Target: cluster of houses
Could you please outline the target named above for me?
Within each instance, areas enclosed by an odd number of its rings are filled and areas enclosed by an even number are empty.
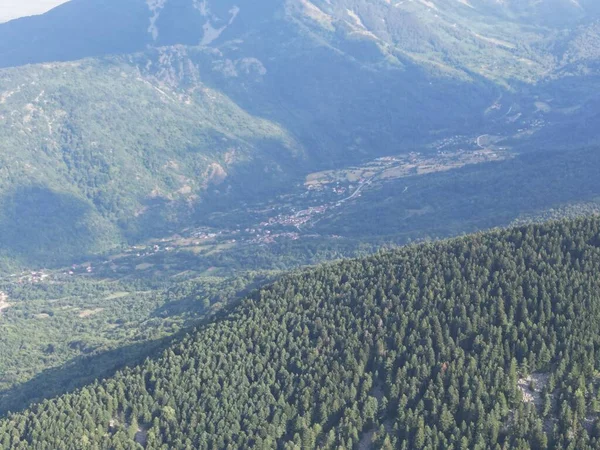
[[[311,207],[292,214],[281,214],[271,218],[267,221],[261,222],[260,227],[271,227],[276,225],[287,226],[291,226],[299,228],[314,218],[314,216],[325,213],[331,206],[326,205],[320,205],[322,206]]]
[[[33,284],[42,282],[48,279],[50,276],[49,274],[42,271],[32,271],[21,274],[18,280],[19,283],[31,283]]]
[[[248,241],[249,243],[254,244],[270,244],[276,242],[277,239],[283,239],[298,240],[300,239],[300,235],[294,232],[280,233],[271,233],[268,231],[263,235],[258,235],[254,238]]]

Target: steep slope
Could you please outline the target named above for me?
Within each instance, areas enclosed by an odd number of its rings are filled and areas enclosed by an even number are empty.
[[[88,251],[98,251],[127,237],[141,237],[178,223],[191,213],[191,208],[208,188],[227,190],[224,182],[230,173],[259,166],[266,185],[270,170],[276,178],[279,165],[302,157],[302,150],[281,126],[249,114],[225,96],[197,82],[192,95],[171,88],[141,74],[137,67],[118,59],[105,59],[34,66],[3,71],[0,75],[0,134],[2,141],[0,156],[0,193],[2,206],[0,228],[5,244],[2,250],[15,257],[25,256],[30,263],[51,261],[57,247],[61,248],[65,256]]]
[[[558,42],[562,45],[573,40],[572,31],[582,27],[586,29],[600,20],[600,7],[594,1],[547,0],[541,1],[447,0],[417,1],[359,0],[262,0],[255,2],[240,0],[213,1],[207,0],[73,0],[41,16],[17,20],[0,26],[0,68],[30,63],[77,60],[84,57],[143,51],[148,46],[158,47],[179,44],[187,45],[218,46],[231,40],[257,48],[267,47],[271,54],[281,54],[282,48],[267,41],[275,29],[283,37],[313,34],[325,45],[358,58],[371,60],[380,52],[392,60],[408,57],[416,64],[428,64],[454,75],[474,73],[505,81],[512,79],[535,81],[560,67]]]
[[[0,441],[5,448],[148,448],[447,448],[599,448],[600,426],[598,419],[598,359],[600,328],[600,220],[596,218],[478,235],[447,242],[413,247],[366,259],[325,266],[285,278],[248,299],[240,308],[170,348],[159,358],[77,392],[37,406],[0,422]]]
[[[58,264],[144,238],[173,232],[199,218],[256,200],[275,200],[312,172],[421,149],[440,139],[489,133],[509,136],[538,122],[546,126],[543,144],[558,142],[555,129],[575,134],[573,124],[586,123],[584,130],[568,142],[574,148],[598,140],[595,109],[598,100],[599,12],[595,3],[557,0],[515,2],[436,0],[428,1],[272,0],[248,1],[138,0],[73,0],[41,16],[0,23],[0,84],[0,203],[1,259],[20,265]],[[533,138],[526,150],[540,146]]]
[[[282,36],[278,44],[260,39],[245,43],[229,42],[222,48],[172,46],[126,55],[4,69],[0,74],[0,132],[3,138],[0,192],[3,210],[0,226],[4,240],[2,255],[7,261],[24,265],[64,264],[74,258],[177,229],[191,217],[206,214],[208,196],[215,208],[226,208],[234,198],[259,198],[278,193],[289,180],[300,180],[313,169],[401,150],[435,130],[457,128],[482,120],[472,109],[482,111],[496,94],[482,82],[440,79],[433,86],[430,74],[417,67],[399,68],[375,51],[377,66],[366,66],[352,56],[325,45],[295,25],[282,25],[268,31]],[[71,10],[70,2],[49,15]]]
[[[283,2],[276,0],[261,0],[257,2],[241,1],[239,5],[229,0],[222,2],[212,2],[193,0],[72,0],[43,15],[15,20],[5,24],[0,24],[0,67],[16,66],[31,63],[77,60],[86,57],[142,51],[149,45],[158,46],[181,44],[189,45],[210,44],[231,24],[238,36],[250,30],[255,31],[262,21],[271,22],[281,8]],[[238,13],[243,10],[239,18]]]
[[[191,216],[204,214],[208,197],[217,208],[226,208],[234,198],[258,198],[275,194],[291,180],[300,180],[310,171],[371,156],[403,151],[435,130],[474,126],[481,121],[481,115],[472,116],[471,108],[483,111],[488,101],[485,86],[442,79],[432,88],[427,74],[418,69],[402,70],[390,67],[375,72],[329,50],[307,45],[278,64],[268,64],[265,55],[236,57],[199,48],[163,48],[133,55],[19,67],[0,71],[0,134],[2,138],[0,192],[3,208],[0,228],[5,239],[4,256],[28,264],[66,263],[75,256],[107,249],[126,240],[134,241],[181,227]],[[337,78],[328,73],[334,57],[339,70]],[[293,70],[297,65],[306,68],[302,75]],[[446,90],[453,95],[440,96]],[[454,105],[451,111],[443,106]]]
[[[146,43],[150,43],[147,31],[150,12],[143,1],[135,0],[107,1],[73,0],[54,9],[43,15],[23,18],[0,24],[0,33],[2,37],[0,47],[0,67],[8,67],[34,63],[56,61],[69,61],[91,56],[98,56],[113,53],[133,52],[141,49]]]

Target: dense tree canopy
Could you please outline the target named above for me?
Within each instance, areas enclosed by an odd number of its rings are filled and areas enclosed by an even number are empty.
[[[600,299],[600,219],[594,218],[481,234],[445,242],[415,246],[362,259],[328,265],[286,277],[246,299],[237,309],[189,335],[157,358],[71,394],[35,406],[0,422],[0,447],[15,449],[186,449],[231,448],[330,449],[387,448],[418,449],[557,448],[590,449],[600,447],[599,397]]]

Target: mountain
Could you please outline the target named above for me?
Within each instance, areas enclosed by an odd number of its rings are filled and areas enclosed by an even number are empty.
[[[558,448],[598,449],[600,434],[598,370],[600,291],[597,275],[600,265],[600,219],[594,218],[475,235],[441,243],[415,246],[362,259],[327,265],[286,277],[250,296],[238,307],[168,348],[161,356],[78,391],[36,406],[0,421],[0,441],[4,448],[235,448]]]
[[[599,160],[600,8],[595,0],[222,0],[73,0],[43,15],[0,24],[0,414],[23,411],[0,420],[0,448],[598,448],[597,322],[599,222],[594,218],[476,235],[448,242],[422,245],[291,274],[239,302],[241,297],[287,270],[416,241],[421,242],[501,226],[598,213],[600,209]]]
[[[72,0],[44,15],[16,20],[0,26],[0,68],[31,63],[78,60],[85,57],[138,52],[150,47],[160,47],[180,44],[218,47],[227,42],[237,40],[240,47],[251,48],[256,52],[281,53],[284,42],[290,38],[311,36],[321,44],[360,60],[374,60],[380,52],[397,64],[407,57],[417,63],[428,63],[453,73],[464,71],[507,79],[514,75],[518,79],[538,77],[560,66],[565,49],[556,47],[568,45],[583,31],[592,31],[599,18],[600,8],[595,1],[546,0],[542,1],[446,0],[389,2],[385,0],[314,0],[261,0],[257,2],[194,0]],[[275,45],[267,41],[274,31],[283,41]]]
[[[456,150],[477,151],[476,138],[486,134],[502,137],[516,154],[597,146],[598,52],[600,10],[595,2],[556,0],[515,2],[441,0],[392,2],[381,0],[261,0],[257,2],[170,0],[72,0],[41,16],[20,19],[0,25],[0,151],[0,233],[3,237],[0,255],[3,267],[55,266],[154,238],[163,238],[190,226],[214,224],[216,217],[253,206],[262,211],[288,205],[281,198],[297,197],[306,177],[315,172],[345,168],[383,157],[433,151],[439,141],[460,137],[469,144]],[[255,228],[246,213],[231,222]],[[514,218],[531,210],[510,211]]]
[[[193,96],[168,88],[144,77],[136,67],[119,60],[86,60],[76,63],[50,64],[5,70],[0,76],[3,150],[0,155],[0,186],[2,209],[0,227],[8,248],[15,256],[28,255],[31,260],[45,261],[60,247],[68,255],[100,250],[129,234],[150,233],[157,228],[164,230],[170,221],[162,209],[163,217],[152,212],[167,204],[172,213],[184,217],[200,191],[219,186],[237,163],[260,165],[262,173],[280,170],[277,165],[301,156],[302,149],[286,131],[273,122],[253,116],[222,94],[197,82]]]
[[[120,243],[157,235],[182,226],[190,215],[204,213],[197,205],[211,186],[219,186],[218,192],[260,196],[306,171],[337,159],[352,160],[363,154],[383,152],[384,147],[399,145],[398,137],[386,132],[381,137],[372,126],[382,109],[390,110],[390,122],[401,123],[407,116],[404,110],[389,106],[389,97],[377,101],[377,85],[405,84],[407,80],[394,81],[394,70],[375,71],[319,45],[312,38],[304,37],[299,49],[289,52],[286,45],[273,50],[291,60],[266,66],[269,48],[255,52],[236,51],[231,41],[227,56],[217,49],[175,46],[153,49],[138,53],[58,63],[54,62],[6,69],[0,74],[1,92],[0,112],[3,140],[1,202],[4,206],[0,226],[6,243],[2,256],[24,265],[66,264],[73,258],[111,248]],[[139,2],[107,2],[76,1],[60,6],[44,16],[14,21],[0,26],[11,51],[30,56],[27,62],[37,61],[34,51],[18,47],[17,35],[45,45],[33,44],[49,59],[66,60],[103,53],[143,50],[146,44],[134,45],[136,39],[98,30],[99,34],[131,47],[117,49],[100,42],[97,47],[71,50],[65,42],[90,44],[94,28],[72,18],[87,17],[96,24],[112,23],[108,16],[144,18]],[[201,10],[190,16],[173,2],[173,9],[161,10],[161,20],[174,26],[178,22],[167,14],[179,14],[200,24]],[[347,147],[362,136],[379,146],[348,152]],[[347,68],[344,82],[326,75],[333,64]],[[166,30],[157,43],[192,43],[188,38],[167,38]],[[353,91],[363,100],[355,101],[340,94],[341,89]],[[50,36],[34,34],[58,28],[66,33]],[[135,25],[119,23],[117,29],[133,32]],[[52,39],[57,39],[57,48],[67,54],[52,54]],[[12,65],[9,54],[3,51],[0,60]],[[306,67],[307,73],[299,77],[295,67]],[[215,201],[224,206],[231,201],[221,196]],[[353,109],[355,113],[342,117],[340,111]],[[291,41],[296,34],[283,30]],[[419,95],[405,101],[419,102]],[[78,32],[68,26],[82,27]],[[245,22],[240,18],[241,33]]]

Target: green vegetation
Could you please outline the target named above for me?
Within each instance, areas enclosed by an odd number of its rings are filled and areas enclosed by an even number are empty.
[[[377,237],[400,243],[426,239],[437,239],[515,223],[531,222],[535,217],[543,219],[555,219],[593,214],[598,210],[596,205],[600,196],[600,185],[596,182],[600,165],[600,153],[597,146],[588,149],[567,151],[531,151],[507,161],[472,166],[448,172],[406,177],[363,192],[362,197],[316,224],[314,231],[342,235],[364,240]]]
[[[594,218],[481,234],[439,243],[415,246],[362,259],[327,265],[285,278],[253,295],[232,311],[169,347],[161,356],[78,391],[40,404],[0,422],[0,441],[6,449],[94,448],[290,448],[500,448],[598,448],[600,435],[599,400],[600,303],[600,219]]]
[[[202,90],[192,97],[160,84],[155,80],[141,77],[137,68],[118,59],[81,61],[77,63],[51,64],[4,70],[0,74],[0,141],[0,232],[4,238],[0,256],[24,266],[38,266],[68,263],[74,259],[111,248],[128,240],[137,240],[165,232],[190,217],[191,207],[207,189],[221,184],[235,166],[260,164],[268,167],[284,160],[297,150],[292,139],[277,125],[248,114],[223,95],[206,87],[195,86]],[[279,149],[279,160],[264,154]]]
[[[367,255],[376,251],[377,246],[351,241],[333,242],[315,239],[304,242],[285,241],[267,246],[242,246],[215,252],[208,255],[198,255],[182,250],[149,254],[143,258],[133,255],[106,263],[100,259],[68,269],[18,273],[0,280],[0,414],[25,408],[33,401],[40,401],[88,384],[98,378],[110,376],[119,368],[134,365],[168,345],[174,337],[237,303],[243,295],[280,275],[283,271],[349,256]]]
[[[513,139],[530,137],[525,153],[551,140],[554,129],[576,149],[598,141],[596,127],[572,128],[573,123],[588,124],[596,109],[599,28],[585,17],[598,17],[598,9],[591,2],[552,0],[553,12],[544,12],[535,1],[498,3],[490,0],[446,0],[403,2],[262,0],[244,9],[233,0],[219,2],[165,1],[150,7],[143,0],[69,3],[47,15],[0,25],[0,72],[0,269],[59,266],[154,237],[164,238],[189,226],[200,226],[240,205],[276,201],[310,174],[361,165],[378,157],[421,152],[435,140],[492,134]],[[449,148],[460,159],[454,167],[476,161],[466,148]],[[511,182],[510,164],[506,173],[500,174],[506,184]],[[451,226],[462,233],[475,227]],[[488,217],[480,223],[504,224]],[[206,40],[205,29],[217,34]],[[440,155],[424,155],[427,161]],[[404,173],[386,173],[391,178]]]
[[[231,276],[217,276],[189,277],[183,281],[170,280],[166,277],[152,280],[139,277],[134,279],[108,280],[82,276],[65,276],[58,273],[49,273],[46,280],[33,280],[27,275],[20,280],[5,281],[0,286],[0,409],[0,414],[24,408],[33,401],[43,400],[111,375],[119,368],[141,362],[148,355],[156,352],[168,345],[172,337],[210,317],[255,287],[265,283],[271,276],[267,273],[250,272]]]
[[[599,448],[598,285],[598,218],[530,227],[414,247],[292,274],[238,303],[242,297],[288,270],[342,258],[369,255],[381,247],[429,240],[517,223],[593,214],[599,210],[598,117],[600,10],[595,0],[422,0],[408,1],[324,0],[194,1],[74,1],[46,16],[0,25],[0,277],[0,413],[16,412],[0,423],[1,448],[343,448]]]

